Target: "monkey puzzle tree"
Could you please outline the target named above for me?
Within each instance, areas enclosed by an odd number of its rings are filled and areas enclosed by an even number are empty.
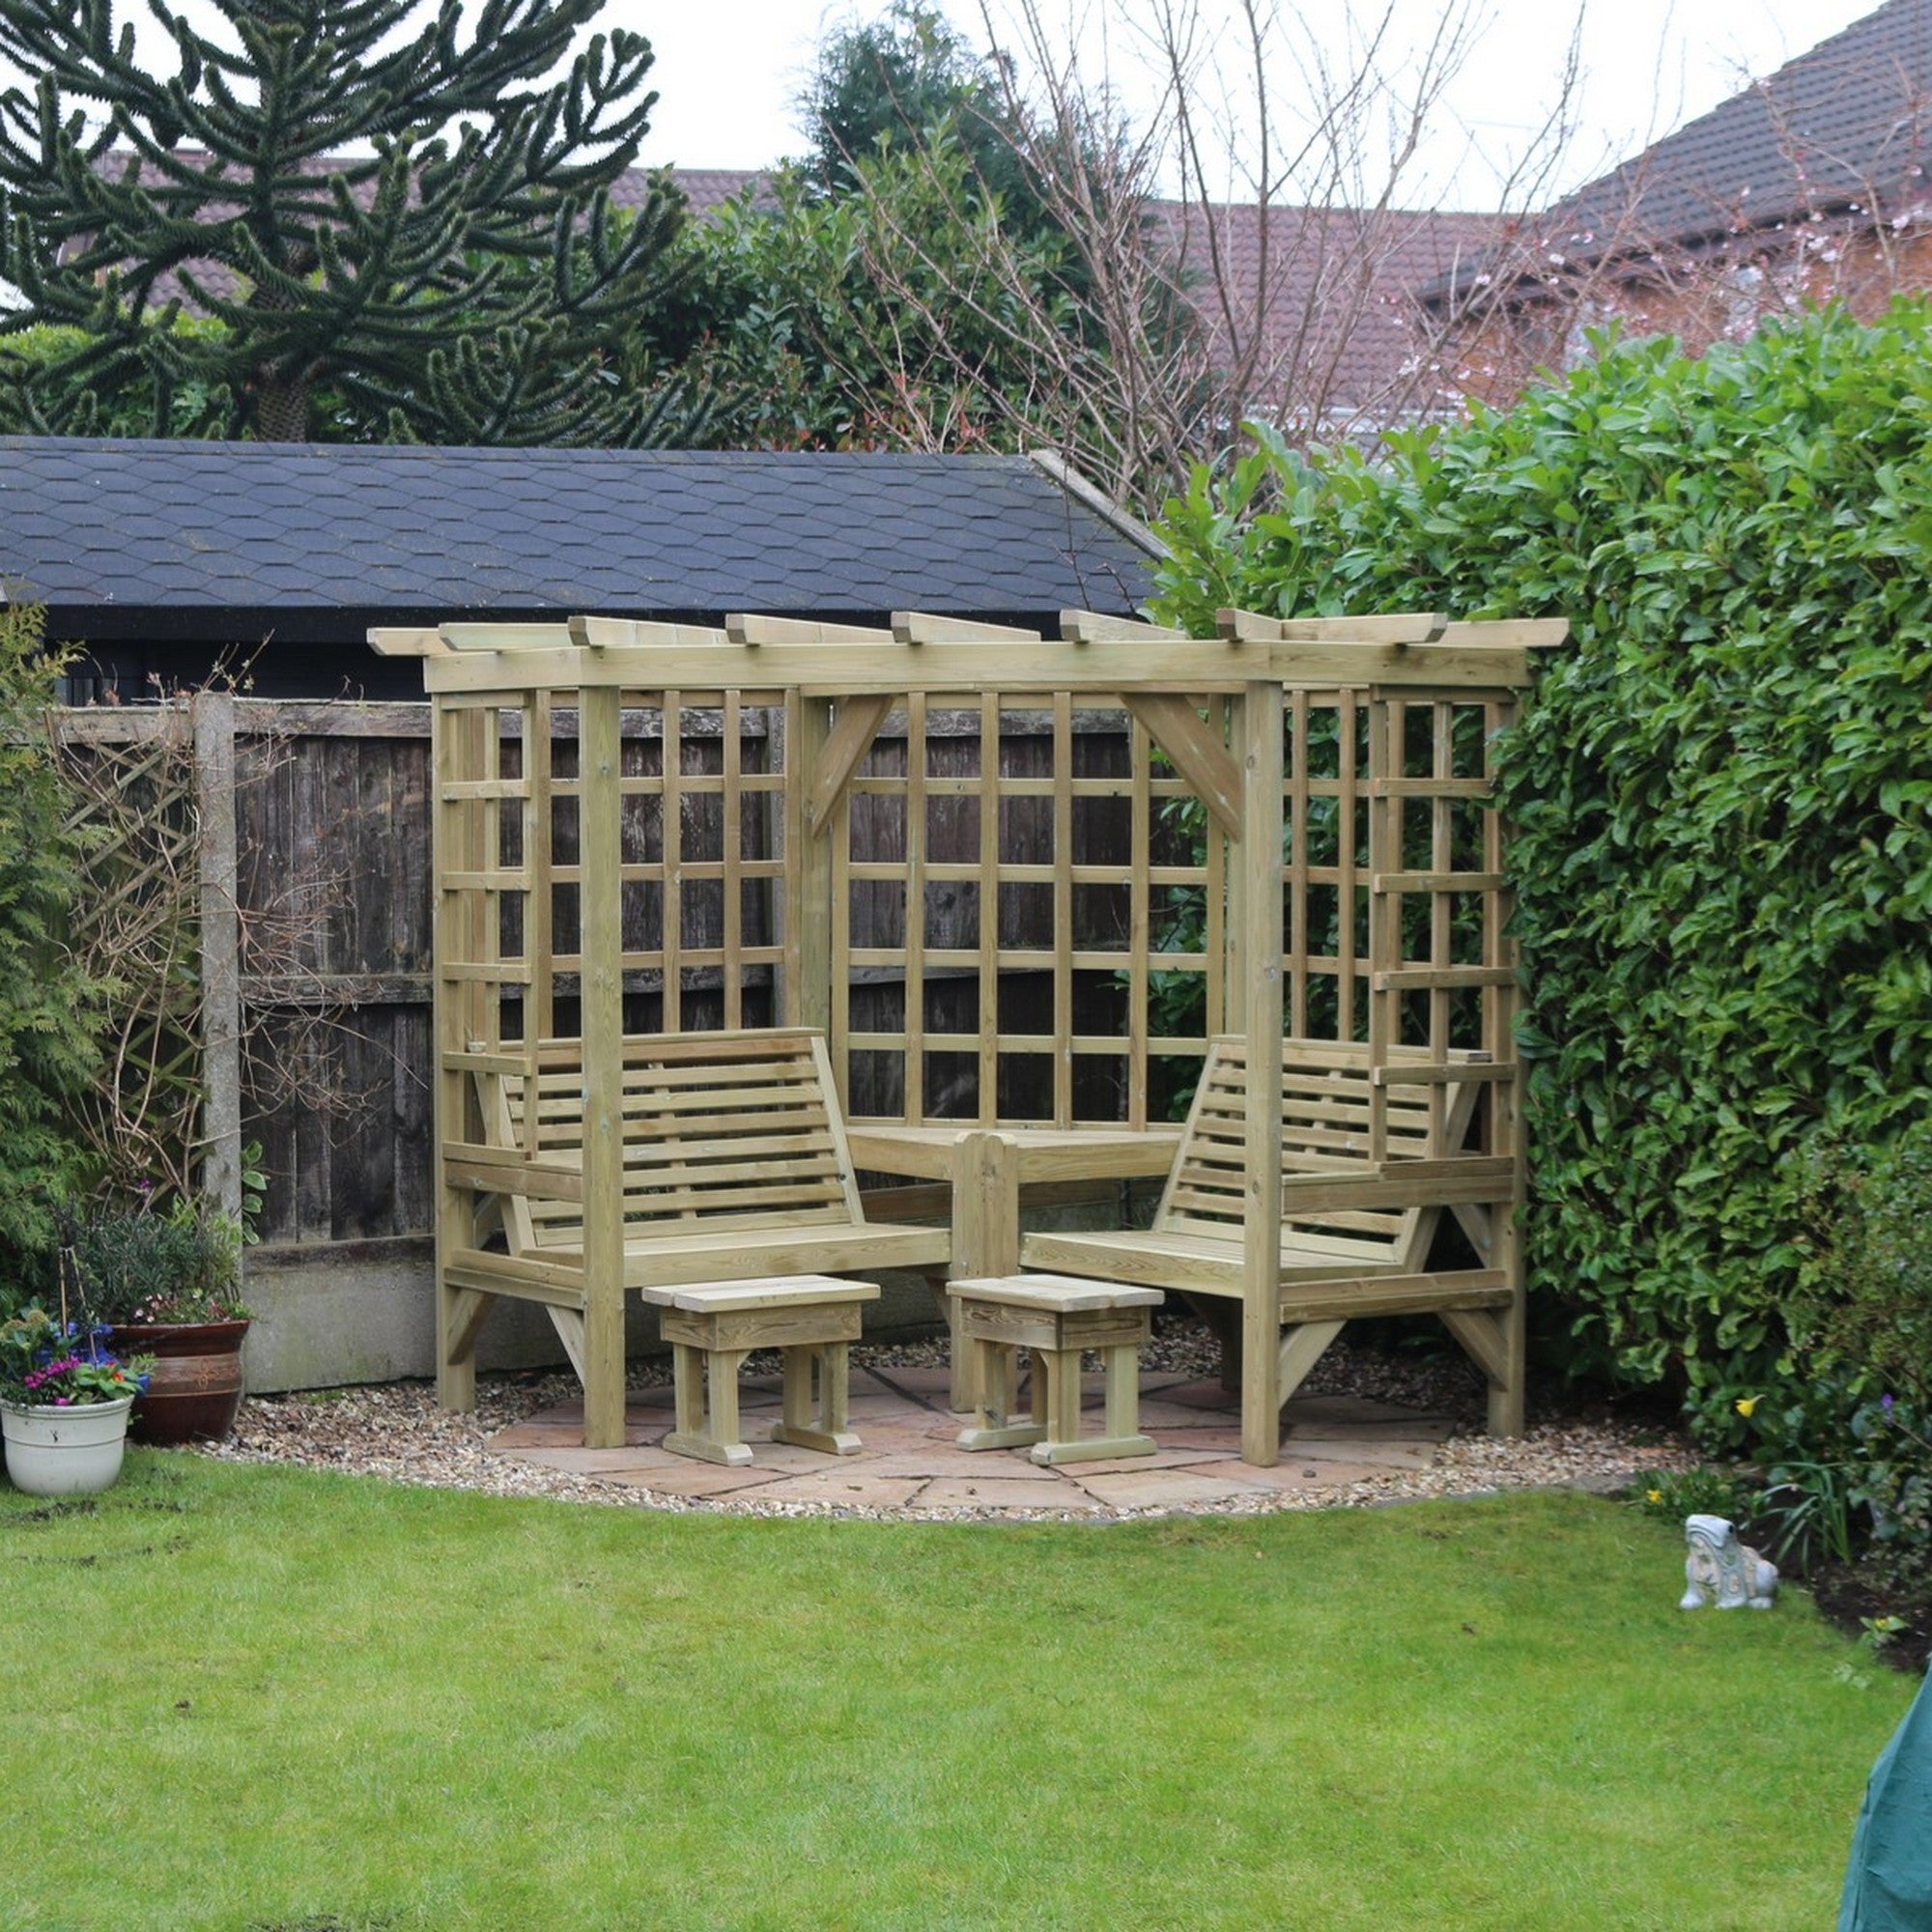
[[[657,176],[635,213],[613,213],[609,188],[635,161],[656,96],[640,90],[653,57],[646,40],[621,30],[574,45],[602,0],[203,0],[219,24],[206,32],[159,0],[148,9],[172,44],[168,63],[146,58],[110,0],[0,0],[0,52],[26,79],[0,92],[0,275],[22,300],[0,320],[0,371],[17,421],[55,431],[127,424],[130,396],[152,406],[155,435],[181,424],[183,392],[206,397],[191,413],[198,431],[289,441],[321,433],[450,443],[675,441],[691,428],[684,390],[618,377],[605,345],[667,291],[683,203]],[[58,355],[9,355],[6,339],[49,323],[77,331]],[[184,327],[196,310],[220,326]]]

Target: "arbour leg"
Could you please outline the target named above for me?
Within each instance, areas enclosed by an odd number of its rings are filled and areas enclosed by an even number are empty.
[[[451,1288],[439,1281],[437,1295],[438,1357],[437,1393],[440,1407],[456,1412],[472,1412],[476,1405],[475,1350],[479,1332],[493,1298],[472,1290]]]

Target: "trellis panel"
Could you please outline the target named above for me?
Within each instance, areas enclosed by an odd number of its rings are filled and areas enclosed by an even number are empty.
[[[940,1119],[1062,1126],[1149,1123],[1156,1097],[1152,1063],[1171,1055],[1198,1059],[1222,1016],[1223,842],[1215,837],[1198,853],[1192,823],[1161,829],[1164,812],[1204,817],[1189,786],[1156,759],[1149,731],[1119,703],[1101,707],[1061,693],[981,695],[970,710],[917,692],[891,717],[847,787],[847,810],[834,821],[831,1036],[855,1117],[920,1122]],[[1163,1035],[1149,1022],[1150,989],[1154,972],[1197,977],[1205,1023]],[[853,1060],[881,1056],[904,1067],[896,1109],[867,1109],[853,1101]],[[855,1017],[854,982],[903,986],[895,1021]],[[1184,909],[1202,923],[1202,941],[1180,951],[1168,947]],[[1010,1010],[1036,983],[1038,1005],[1018,1019]],[[1208,729],[1225,733],[1225,704],[1213,701]]]

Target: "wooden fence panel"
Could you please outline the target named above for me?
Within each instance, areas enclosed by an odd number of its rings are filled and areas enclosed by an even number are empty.
[[[388,1317],[329,1311],[326,1283],[385,1281],[414,1305],[433,1232],[431,750],[429,706],[233,699],[234,838],[230,875],[209,881],[207,904],[233,912],[244,1039],[224,1077],[241,1090],[241,1141],[259,1143],[269,1184],[250,1264],[256,1301],[271,1313],[251,1373],[260,1387],[422,1370],[412,1357],[338,1336],[345,1318],[382,1328]],[[667,859],[662,716],[628,708],[623,715],[625,1026],[637,1030],[773,1024],[783,932],[782,712],[747,705],[726,715],[686,713]],[[1133,914],[1125,883],[1055,887],[994,881],[990,903],[1000,952],[1017,957],[995,978],[990,1031],[1037,1032],[1037,1014],[1064,1007],[1091,1037],[1124,1033],[1130,990],[1113,972],[1024,971],[1025,955],[1050,955],[1059,906],[1087,945],[1111,953],[1125,943]],[[1071,813],[1051,796],[995,790],[1001,864],[1125,874],[1133,819],[1131,748],[1120,715],[1072,720],[1069,783],[1095,788]],[[980,715],[933,710],[924,738],[936,791],[924,828],[937,862],[974,874],[930,880],[920,906],[920,937],[929,951],[978,952],[981,882]],[[1062,1080],[1010,1060],[998,1069],[1000,1110],[1012,1117],[1114,1119],[1123,1104],[1119,1068],[1088,1054]],[[552,908],[559,954],[575,947],[575,715],[561,708],[552,722],[561,810]],[[966,965],[925,973],[919,1009],[923,1029],[957,1039],[977,1034],[988,1002],[982,970]],[[859,1033],[896,1032],[906,1015],[905,967],[895,961],[852,973],[843,1023]],[[1051,782],[1055,720],[1009,710],[1001,717],[998,778]],[[908,938],[904,890],[847,883],[851,942],[899,952]],[[903,858],[907,816],[892,800],[859,796],[848,857],[886,867]],[[103,746],[137,745],[158,728],[153,707],[68,713],[71,737]],[[852,1111],[892,1117],[903,1109],[902,1074],[891,1055],[854,1056]],[[977,1111],[979,1065],[971,1054],[932,1055],[924,1085],[946,1110]],[[866,764],[867,774],[905,777],[904,719],[890,724]],[[667,862],[680,876],[681,919],[667,960],[659,940]],[[524,772],[523,720],[504,722],[498,766],[507,781]],[[578,1024],[568,974],[552,1023],[562,1033]],[[291,1293],[314,1311],[289,1353]],[[514,806],[501,849],[520,858]],[[520,1034],[523,1015],[510,994],[505,1032]],[[1056,822],[1071,823],[1063,862],[1056,854]],[[724,891],[726,869],[744,874],[738,893]],[[503,937],[520,946],[520,906]]]

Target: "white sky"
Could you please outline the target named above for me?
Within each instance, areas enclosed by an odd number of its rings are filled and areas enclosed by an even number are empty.
[[[1401,71],[1447,14],[1463,9],[1475,29],[1461,65],[1429,117],[1426,139],[1392,198],[1400,205],[1481,210],[1538,206],[1620,161],[1874,10],[1879,0],[1252,0],[1260,12],[1281,18],[1268,71],[1272,123],[1280,135],[1311,95],[1305,76],[1315,63],[1340,74],[1359,71],[1361,37],[1387,16],[1379,63],[1400,97],[1413,92]],[[826,26],[882,14],[887,0],[704,0],[669,7],[658,0],[607,0],[595,26],[630,28],[650,38],[658,57],[650,79],[661,96],[643,161],[694,168],[756,168],[809,146],[793,118],[795,99]],[[1105,71],[1127,116],[1149,126],[1159,92],[1146,79],[1144,22],[1164,13],[1198,11],[1223,57],[1204,57],[1196,99],[1220,79],[1239,88],[1239,51],[1229,27],[1243,0],[1029,0],[1065,42],[1071,37],[1090,79]],[[1501,184],[1520,165],[1561,97],[1560,72],[1580,14],[1581,81],[1569,99],[1574,127],[1533,187]],[[982,4],[1008,22],[1024,0],[939,0],[967,40],[982,44]],[[1389,141],[1379,123],[1351,143],[1369,164],[1351,201],[1378,193]],[[1207,168],[1217,199],[1254,199],[1253,174],[1223,159]],[[131,21],[151,56],[164,46],[142,0],[114,0],[115,22]],[[170,0],[197,25],[212,25],[210,0]],[[1236,141],[1255,117],[1235,106],[1226,117]],[[1293,181],[1276,188],[1281,199],[1296,199]],[[1321,193],[1302,182],[1303,199]]]
[[[1878,0],[1582,0],[1582,84],[1574,101],[1580,123],[1548,186],[1553,192],[1588,180],[1874,10]],[[658,54],[652,80],[662,96],[643,159],[690,167],[757,167],[808,145],[792,119],[792,101],[824,22],[880,10],[806,0],[712,0],[712,4],[668,9],[652,0],[608,0],[599,23],[645,33]],[[1481,33],[1432,122],[1431,138],[1399,198],[1408,204],[1480,209],[1498,205],[1498,174],[1519,161],[1554,102],[1578,0],[1470,0]],[[1406,49],[1432,33],[1445,0],[1291,0],[1281,10],[1347,70],[1349,37],[1389,8],[1394,18],[1389,46]],[[1152,11],[1153,0],[1040,0],[1049,16],[1063,22],[1073,11],[1085,60],[1097,62],[1103,38],[1123,100],[1134,99],[1132,36],[1122,24]],[[949,17],[978,43],[979,0],[949,0]],[[1295,56],[1285,43],[1277,68],[1284,100],[1295,82]],[[1222,21],[1236,12],[1235,0],[1201,0],[1205,13]]]

